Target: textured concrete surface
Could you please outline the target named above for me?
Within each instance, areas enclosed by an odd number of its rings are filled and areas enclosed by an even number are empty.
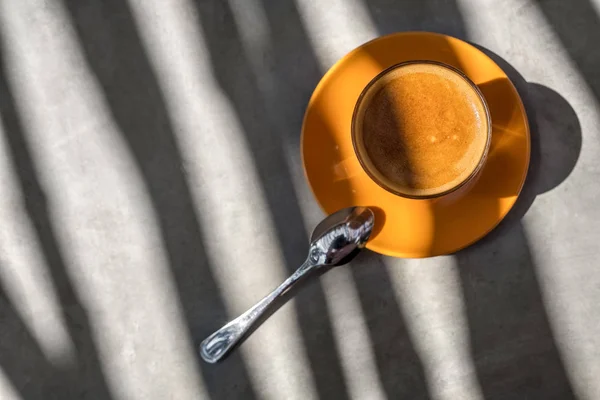
[[[492,399],[600,399],[600,282],[599,257],[600,135],[600,1],[390,0],[170,0],[4,0],[0,1],[0,396],[4,399]],[[429,30],[450,34],[480,45],[509,71],[527,105],[533,128],[532,167],[524,194],[509,218],[483,241],[455,255],[423,260],[401,260],[365,253],[350,266],[333,270],[310,284],[257,330],[229,360],[215,366],[200,362],[195,349],[200,340],[273,288],[303,260],[310,228],[322,217],[303,179],[298,148],[301,119],[312,90],[329,66],[353,47],[379,35],[402,30]]]

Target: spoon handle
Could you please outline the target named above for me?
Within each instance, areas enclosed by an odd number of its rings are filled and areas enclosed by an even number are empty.
[[[309,257],[299,268],[278,287],[272,292],[261,300],[251,308],[235,319],[229,322],[220,329],[213,333],[200,344],[200,354],[203,360],[209,363],[215,363],[223,358],[240,340],[244,335],[265,311],[269,308],[273,301],[282,295],[304,277],[315,271],[317,265]]]

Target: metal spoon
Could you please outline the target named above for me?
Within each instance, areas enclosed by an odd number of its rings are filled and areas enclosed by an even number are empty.
[[[339,211],[325,218],[314,230],[311,236],[311,242],[308,256],[305,262],[287,279],[277,288],[251,308],[235,319],[231,321],[203,341],[200,345],[200,352],[202,359],[209,363],[214,363],[222,359],[244,336],[252,326],[276,300],[290,289],[301,279],[325,267],[342,265],[350,261],[366,243],[371,233],[374,222],[374,213],[367,207],[351,207]]]

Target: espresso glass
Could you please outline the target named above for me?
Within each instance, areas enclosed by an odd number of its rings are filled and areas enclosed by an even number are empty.
[[[461,71],[449,65],[435,61],[422,60],[424,61],[410,61],[397,64],[390,67],[383,71],[374,78],[370,82],[363,90],[355,106],[352,120],[351,133],[354,150],[363,169],[371,179],[384,189],[396,195],[413,199],[432,199],[446,196],[462,188],[466,188],[476,181],[486,160],[490,145],[492,128],[490,113],[486,101],[478,87]],[[368,96],[374,96],[377,91],[375,85],[383,78],[396,69],[415,64],[432,65],[446,69],[466,82],[481,103],[487,128],[485,134],[485,144],[478,161],[472,170],[467,176],[450,187],[438,192],[421,195],[405,192],[398,188],[399,184],[393,182],[375,167],[365,147],[363,139],[363,129],[358,129],[358,124],[364,123],[363,119],[366,109],[363,103]]]

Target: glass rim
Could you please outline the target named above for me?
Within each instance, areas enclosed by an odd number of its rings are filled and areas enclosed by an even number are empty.
[[[391,193],[405,198],[422,200],[438,198],[449,194],[461,188],[473,179],[481,170],[486,161],[491,143],[492,127],[491,114],[486,100],[478,86],[463,72],[457,68],[442,62],[431,60],[411,60],[395,64],[385,69],[375,76],[363,89],[356,102],[352,116],[351,127],[351,137],[354,151],[362,168],[369,177],[372,180],[381,187]],[[391,71],[412,64],[425,64],[436,65],[447,69],[459,75],[475,92],[478,96],[483,106],[487,124],[486,141],[484,148],[478,163],[471,173],[458,184],[442,192],[424,195],[419,195],[409,194],[396,190],[383,182],[373,174],[365,163],[357,145],[356,121],[358,113],[359,107],[368,91],[376,82]]]

